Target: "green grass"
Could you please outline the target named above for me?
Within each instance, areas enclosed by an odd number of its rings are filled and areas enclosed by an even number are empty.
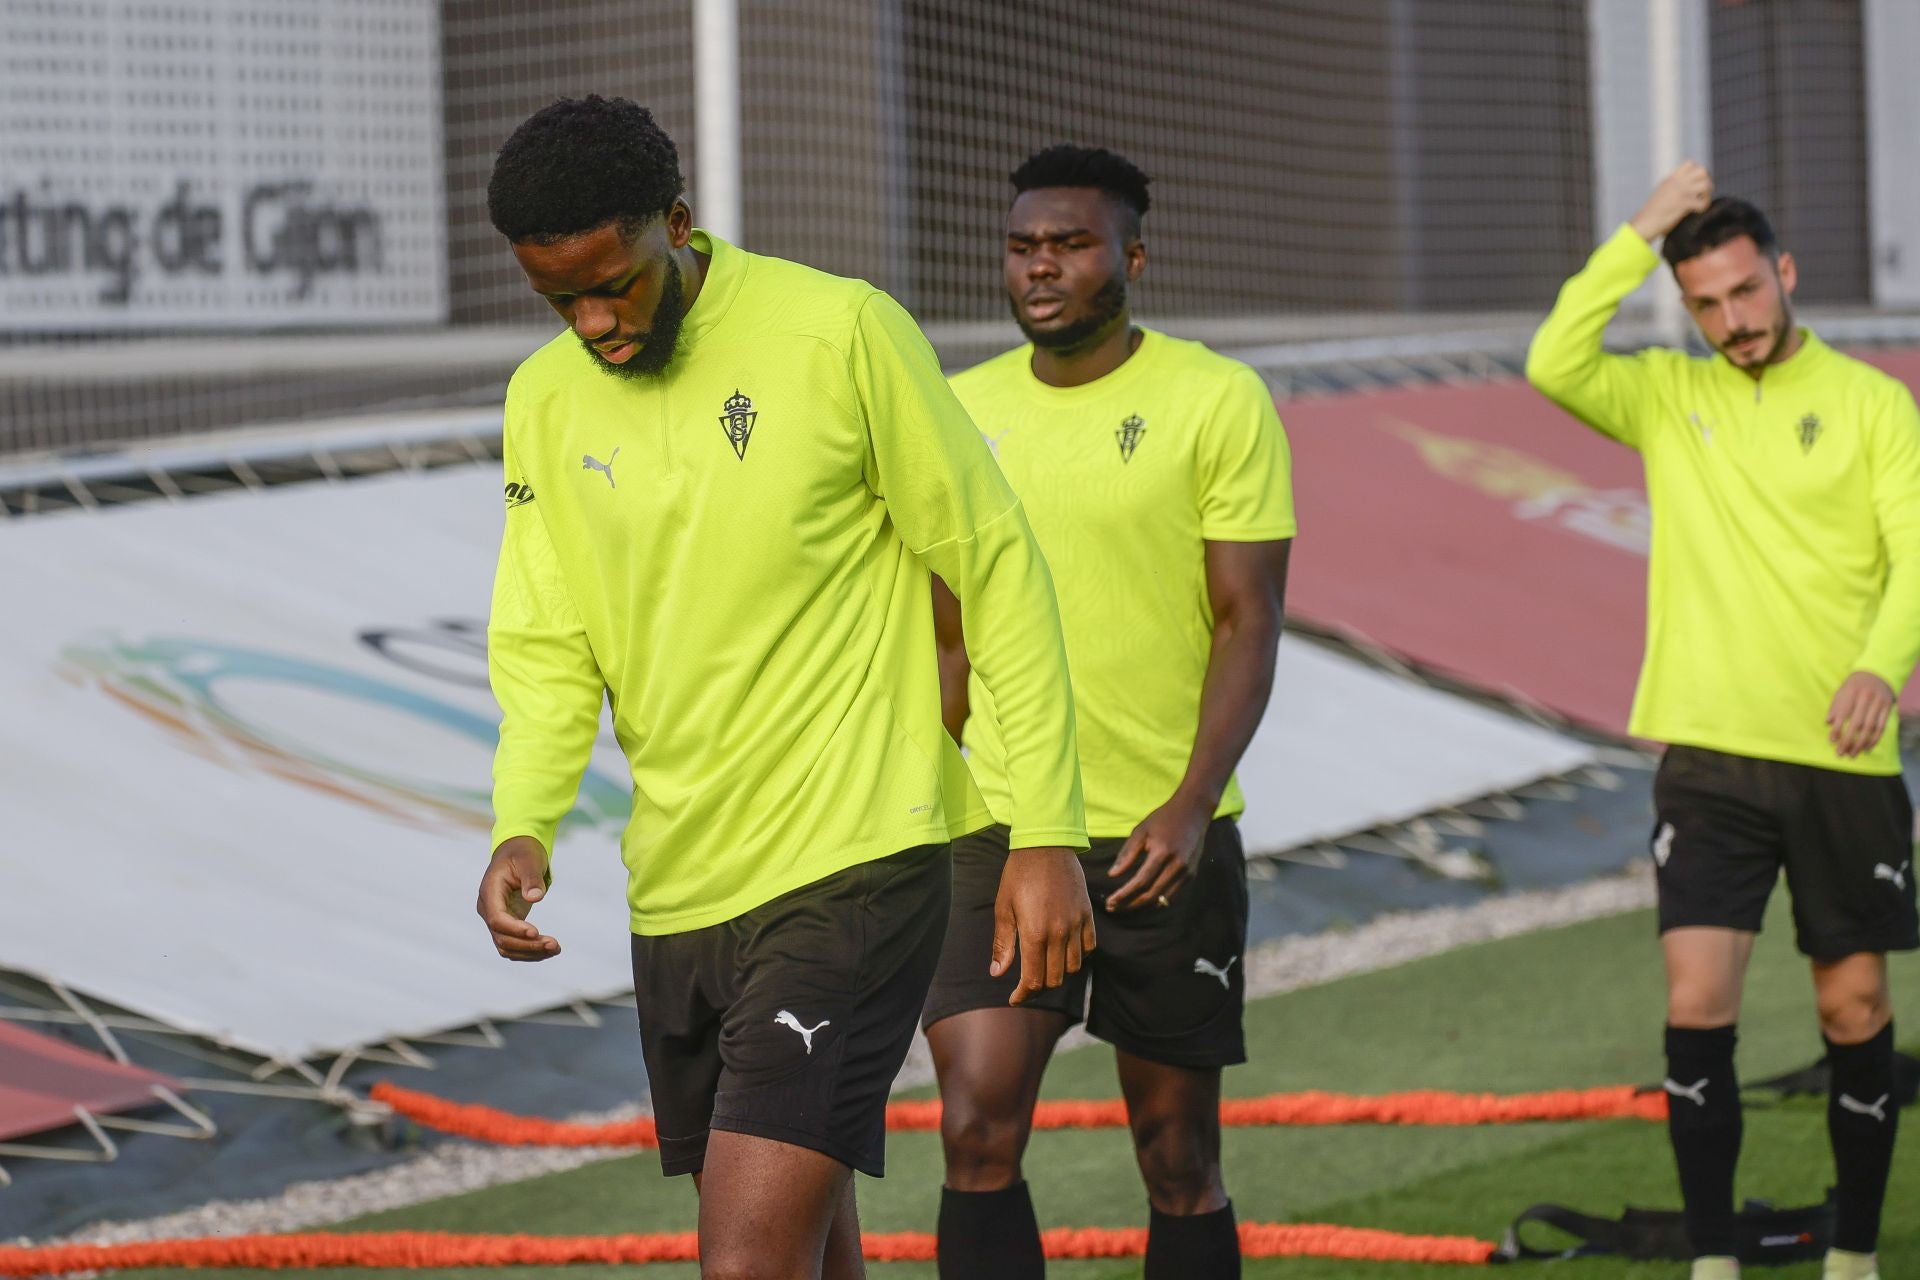
[[[1227,1073],[1228,1091],[1245,1096],[1308,1087],[1372,1093],[1420,1086],[1506,1092],[1659,1079],[1662,1002],[1658,955],[1648,912],[1461,950],[1463,951],[1257,1003],[1248,1010],[1251,1064]],[[1618,1122],[1447,1129],[1229,1129],[1224,1148],[1228,1183],[1242,1221],[1301,1220],[1497,1238],[1517,1210],[1542,1199],[1612,1215],[1626,1202],[1677,1207],[1678,1195],[1662,1125]],[[358,1220],[339,1230],[418,1229],[555,1234],[689,1229],[695,1213],[690,1183],[662,1179],[649,1153]],[[1043,1225],[1139,1225],[1146,1207],[1122,1131],[1037,1134],[1026,1166]],[[1792,952],[1786,912],[1776,910],[1756,952],[1742,1027],[1740,1068],[1749,1080],[1805,1064],[1820,1054],[1805,963]],[[1756,1100],[1748,1114],[1740,1193],[1792,1204],[1818,1199],[1832,1174],[1820,1102],[1767,1105]],[[871,1230],[931,1230],[941,1174],[936,1136],[902,1133],[890,1141],[888,1178],[859,1185],[864,1225]],[[1920,1274],[1920,1141],[1910,1134],[1897,1154],[1882,1243],[1883,1275]],[[1459,1275],[1462,1268],[1298,1260],[1248,1260],[1246,1275],[1294,1280],[1364,1280]],[[1060,1056],[1047,1078],[1049,1097],[1097,1097],[1115,1094],[1110,1054],[1098,1047]],[[1569,1280],[1683,1276],[1684,1267],[1584,1260],[1554,1264],[1552,1275]],[[1920,1027],[1920,960],[1895,959],[1896,1002],[1909,1044]],[[1055,1264],[1050,1274],[1075,1280],[1138,1275],[1138,1262]],[[932,1277],[932,1265],[875,1265],[880,1280]],[[614,1268],[551,1268],[555,1280],[614,1280]],[[1810,1280],[1817,1266],[1774,1269],[1779,1280]],[[648,1275],[692,1277],[692,1266],[655,1266]],[[420,1280],[424,1273],[395,1273],[394,1280]]]

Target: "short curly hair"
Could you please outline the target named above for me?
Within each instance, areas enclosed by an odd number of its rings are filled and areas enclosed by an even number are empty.
[[[616,222],[629,238],[648,222],[669,212],[685,189],[676,146],[647,110],[624,98],[591,95],[578,99],[561,99],[534,113],[515,130],[499,151],[486,192],[492,225],[514,243],[548,244]]]
[[[1010,176],[1017,195],[1038,189],[1074,187],[1099,189],[1131,211],[1136,219],[1147,214],[1151,203],[1148,187],[1152,179],[1130,161],[1108,149],[1059,143],[1036,152],[1017,167]]]

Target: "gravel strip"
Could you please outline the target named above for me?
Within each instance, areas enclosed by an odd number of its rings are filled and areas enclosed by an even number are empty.
[[[1465,946],[1650,907],[1655,899],[1651,863],[1637,862],[1627,873],[1567,888],[1506,894],[1465,907],[1446,907],[1386,915],[1353,929],[1279,939],[1251,950],[1245,958],[1248,997],[1270,996],[1383,969]],[[292,1231],[339,1222],[359,1216],[567,1169],[632,1153],[623,1148],[516,1148],[448,1141],[401,1165],[345,1178],[296,1184],[276,1196],[254,1200],[213,1202],[192,1210],[136,1221],[97,1224],[56,1243],[108,1243]],[[932,1083],[933,1074],[924,1039],[917,1036],[895,1090]],[[624,1121],[647,1112],[642,1106],[569,1116],[582,1124]],[[1094,1042],[1078,1027],[1060,1042],[1063,1051]]]

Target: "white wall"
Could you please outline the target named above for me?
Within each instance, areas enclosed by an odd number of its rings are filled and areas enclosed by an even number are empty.
[[[1911,0],[1865,0],[1863,14],[1865,38],[1869,220],[1872,243],[1871,269],[1874,301],[1879,306],[1920,307],[1920,135],[1920,82],[1914,71],[1920,56],[1920,5]]]
[[[1711,83],[1708,58],[1707,0],[1590,0],[1588,12],[1596,232],[1603,238],[1634,213],[1661,176],[1681,160],[1692,159],[1711,165]],[[1664,273],[1658,273],[1622,308],[1645,319],[1651,314],[1657,291],[1672,291]],[[1655,24],[1665,24],[1674,45],[1664,53],[1654,39]],[[1669,68],[1674,77],[1664,96],[1655,85],[1659,67]],[[1670,102],[1676,118],[1662,120],[1658,107]]]

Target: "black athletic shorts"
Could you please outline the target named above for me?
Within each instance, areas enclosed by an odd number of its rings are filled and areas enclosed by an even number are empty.
[[[1800,952],[1816,960],[1835,960],[1855,953],[1911,950],[1920,946],[1913,868],[1913,807],[1901,777],[1857,774],[1678,745],[1668,748],[1653,783],[1656,819],[1651,846],[1657,869],[1659,931],[1682,927],[1711,926],[1758,932],[1773,887],[1784,866]]]
[[[1033,993],[1018,1007],[1063,1012],[1075,1023],[1085,1018],[1091,1034],[1131,1054],[1158,1063],[1199,1069],[1244,1063],[1242,955],[1247,932],[1248,900],[1245,860],[1237,827],[1230,817],[1212,822],[1193,873],[1164,908],[1151,904],[1132,911],[1107,913],[1105,898],[1130,878],[1108,875],[1124,839],[1096,839],[1082,860],[1094,909],[1098,945],[1078,974],[1070,974],[1062,986]],[[945,944],[922,1022],[927,1026],[956,1013],[1006,1005],[1019,980],[1019,960],[1000,979],[989,976],[995,899],[1009,852],[1009,829],[997,825],[954,843],[953,903]]]
[[[749,1134],[819,1151],[873,1177],[883,1174],[886,1105],[934,972],[950,903],[949,846],[932,844],[848,868],[720,924],[682,933],[631,937],[636,999],[664,1174],[694,1173],[702,1169],[710,1128]]]

